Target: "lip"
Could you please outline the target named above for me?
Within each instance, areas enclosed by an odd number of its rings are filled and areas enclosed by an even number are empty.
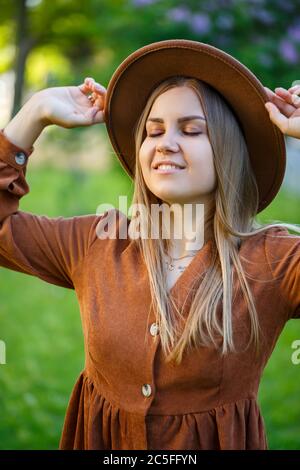
[[[159,160],[152,164],[152,168],[155,169],[157,169],[157,166],[165,164],[166,165],[174,165],[178,167],[180,168],[178,169],[184,169],[185,167],[185,165],[175,162],[177,161],[167,160]]]
[[[175,168],[165,169],[157,168],[153,168],[151,169],[157,173],[162,174],[171,174],[178,173],[184,171],[184,168]]]

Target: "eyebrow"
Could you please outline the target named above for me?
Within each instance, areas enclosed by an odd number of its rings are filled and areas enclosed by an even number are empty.
[[[194,115],[190,115],[192,116],[185,116],[181,118],[178,119],[179,124],[181,122],[183,122],[198,119],[200,119],[206,121],[206,119],[202,116]],[[146,120],[152,122],[157,122],[162,123],[164,122],[163,119],[159,118],[150,118]]]

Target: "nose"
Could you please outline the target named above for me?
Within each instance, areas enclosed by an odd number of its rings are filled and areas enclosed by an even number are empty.
[[[160,152],[164,153],[169,151],[172,152],[177,152],[178,150],[178,145],[175,143],[174,138],[173,136],[171,139],[170,135],[162,134],[164,135],[159,136],[158,139],[157,145],[156,147],[158,152]]]
[[[169,152],[177,152],[178,150],[178,145],[165,140],[157,144],[157,151],[162,153]]]

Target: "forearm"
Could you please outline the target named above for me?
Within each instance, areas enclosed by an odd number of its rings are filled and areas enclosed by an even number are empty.
[[[43,116],[42,109],[43,102],[41,93],[38,92],[29,99],[22,107],[19,111],[3,130],[4,135],[14,144],[24,149],[30,149],[47,124]]]

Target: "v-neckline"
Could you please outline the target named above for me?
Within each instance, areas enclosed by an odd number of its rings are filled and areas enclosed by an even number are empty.
[[[187,266],[177,279],[175,283],[168,292],[168,295],[173,297],[178,290],[185,285],[189,285],[192,278],[192,273],[196,274],[195,273],[196,269],[195,269],[198,265],[201,258],[203,265],[203,269],[198,271],[199,275],[203,273],[208,266],[209,256],[213,242],[210,238],[203,246],[194,256],[191,262]]]

